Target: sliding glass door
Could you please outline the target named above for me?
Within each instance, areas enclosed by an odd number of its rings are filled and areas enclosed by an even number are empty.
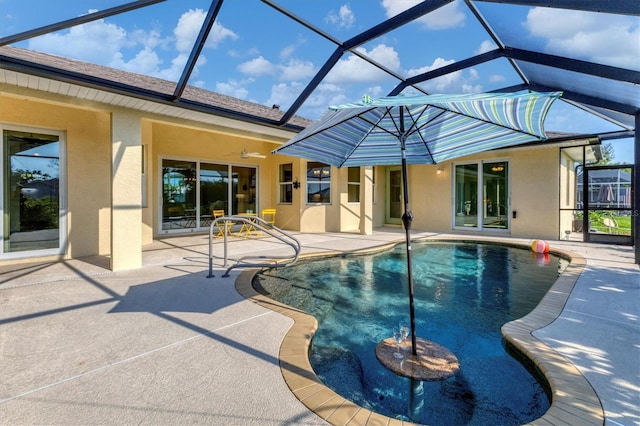
[[[204,231],[211,223],[213,210],[223,210],[228,215],[257,212],[257,168],[204,162],[169,159],[163,159],[161,176],[162,202],[161,233]]]
[[[34,132],[26,130],[2,129],[2,186],[3,194],[1,206],[2,214],[2,257],[21,257],[64,253],[63,203],[61,201],[61,152],[62,134],[57,132]]]
[[[509,193],[508,162],[503,161],[499,162],[485,162],[455,165],[454,200],[454,214],[453,218],[454,228],[465,229],[498,229],[505,230],[509,228],[508,212],[509,208]]]

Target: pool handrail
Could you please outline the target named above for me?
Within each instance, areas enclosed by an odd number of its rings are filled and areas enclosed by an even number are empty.
[[[223,266],[227,266],[228,262],[227,248],[227,244],[229,233],[229,223],[237,224],[242,223],[255,228],[291,247],[295,251],[293,255],[254,256],[249,255],[239,258],[235,264],[228,267],[222,277],[228,277],[231,270],[237,268],[278,268],[292,265],[297,262],[301,248],[301,244],[296,238],[272,224],[256,216],[250,216],[233,215],[219,217],[212,221],[209,228],[209,269],[208,278],[214,277],[213,270],[213,251],[214,229],[218,230],[222,225],[224,228],[222,235],[223,239]],[[262,262],[247,262],[247,260],[257,260],[262,258]],[[264,262],[265,258],[273,261],[271,262]],[[279,262],[285,260],[288,262]]]

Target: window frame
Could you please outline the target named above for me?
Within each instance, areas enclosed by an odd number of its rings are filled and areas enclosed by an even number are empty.
[[[293,163],[283,163],[278,165],[278,182],[279,180],[278,189],[279,187],[278,196],[278,204],[293,204]],[[286,166],[290,167],[290,180],[287,180],[286,171],[284,168]],[[283,194],[290,194],[290,200],[283,199]]]
[[[355,204],[360,203],[361,195],[361,167],[347,167],[347,202]],[[355,176],[357,176],[357,181],[352,180],[352,171],[356,171]],[[352,195],[357,197],[357,199],[351,199]]]
[[[320,162],[316,162],[308,161],[306,167],[307,178],[306,187],[306,205],[331,205],[332,174],[330,165]],[[317,191],[311,193],[312,185],[317,185]]]
[[[10,124],[0,123],[0,135],[3,137],[0,141],[0,176],[3,176],[3,185],[2,190],[4,194],[6,182],[5,157],[6,148],[4,138],[5,131],[10,131],[34,133],[56,136],[58,140],[58,232],[59,243],[57,247],[40,249],[16,251],[5,251],[4,244],[0,245],[0,260],[5,260],[31,258],[55,255],[62,255],[66,254],[68,246],[67,216],[68,210],[67,201],[68,197],[67,180],[67,143],[66,132],[62,130],[57,130],[33,126],[9,125]],[[7,216],[5,212],[5,199],[4,195],[0,199],[0,236],[4,242],[4,230],[9,228],[4,224]]]
[[[511,197],[512,185],[511,178],[512,174],[511,161],[507,158],[491,158],[493,159],[454,163],[452,170],[452,214],[451,218],[453,230],[461,230],[503,233],[507,233],[511,232]],[[485,165],[502,164],[506,169],[506,174],[504,178],[507,185],[505,211],[503,216],[505,223],[504,227],[496,227],[485,224],[486,217],[484,213],[486,200],[484,191],[486,176],[484,171]],[[476,166],[475,201],[470,204],[470,211],[475,213],[475,223],[472,225],[456,224],[457,217],[465,213],[460,209],[466,209],[465,205],[460,204],[458,189],[457,170],[458,166],[472,166]]]

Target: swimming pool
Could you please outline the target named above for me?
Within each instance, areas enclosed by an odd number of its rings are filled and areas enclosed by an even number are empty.
[[[528,250],[487,244],[416,243],[413,247],[417,335],[445,346],[456,354],[461,364],[460,373],[444,382],[425,382],[419,395],[420,411],[412,410],[407,403],[416,384],[385,370],[375,357],[375,346],[381,340],[390,336],[392,327],[408,317],[404,246],[388,252],[364,256],[351,256],[304,263],[293,267],[259,274],[254,281],[275,299],[308,312],[318,319],[319,325],[309,354],[315,372],[328,387],[361,406],[392,417],[433,424],[521,424],[541,416],[550,406],[544,390],[523,366],[505,352],[500,333],[501,324],[525,315],[536,305],[567,263],[553,256],[543,263]]]

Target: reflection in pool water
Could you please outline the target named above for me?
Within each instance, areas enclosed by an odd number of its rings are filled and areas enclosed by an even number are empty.
[[[417,335],[445,346],[459,358],[461,368],[458,374],[442,382],[412,382],[385,369],[375,357],[375,347],[379,341],[391,336],[393,327],[408,320],[408,305],[405,248],[402,244],[392,251],[371,255],[339,257],[303,263],[287,268],[267,271],[257,276],[254,284],[277,300],[310,313],[318,319],[319,326],[312,343],[310,357],[313,368],[324,383],[346,398],[364,407],[390,417],[437,425],[513,425],[525,423],[541,416],[549,407],[549,401],[542,387],[519,362],[507,354],[502,344],[500,328],[504,323],[523,316],[534,308],[557,278],[566,262],[554,256],[541,261],[530,250],[487,244],[414,243],[413,250],[414,291]]]

